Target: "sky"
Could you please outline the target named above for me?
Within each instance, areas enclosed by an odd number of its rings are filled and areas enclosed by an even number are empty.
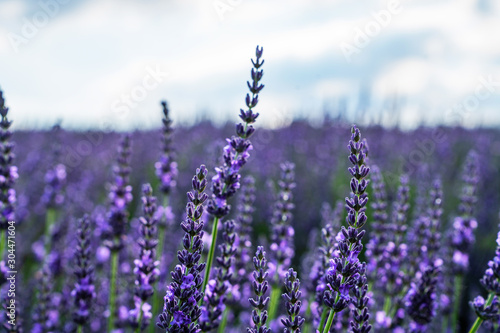
[[[398,124],[403,128],[439,124],[468,126],[500,126],[500,2],[492,0],[356,0],[59,0],[0,0],[0,83],[16,129],[30,129],[50,126],[57,122],[70,129],[141,129],[159,127],[161,123],[161,99],[168,101],[174,121],[185,125],[207,118],[216,122],[236,121],[247,91],[246,82],[250,77],[251,59],[258,44],[264,47],[264,88],[257,111],[261,113],[261,126],[271,128],[286,126],[296,117],[319,123],[327,109],[334,116],[343,109],[349,119],[366,125],[375,121],[388,126]]]

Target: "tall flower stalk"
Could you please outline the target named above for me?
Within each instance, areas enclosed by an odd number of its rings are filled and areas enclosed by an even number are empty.
[[[300,290],[300,281],[297,277],[297,274],[291,267],[286,274],[284,284],[285,288],[285,292],[282,296],[286,303],[286,307],[287,317],[281,320],[282,324],[285,326],[284,333],[301,333],[301,327],[304,323],[305,319],[300,316],[301,305],[302,303],[300,299],[302,294]]]
[[[250,304],[254,309],[252,311],[252,320],[253,326],[247,328],[247,333],[270,333],[271,331],[266,324],[268,317],[267,311],[266,309],[270,299],[266,296],[269,286],[267,279],[268,275],[267,267],[266,254],[263,247],[259,246],[253,259],[254,267],[253,278],[254,280],[252,285],[256,297],[248,299]]]
[[[3,92],[0,89],[0,114],[1,118],[0,123],[0,261],[3,260],[5,251],[7,247],[7,230],[9,225],[9,221],[14,221],[14,205],[16,201],[16,193],[14,189],[15,182],[18,177],[17,167],[11,164],[15,156],[13,152],[14,144],[10,141],[12,134],[9,129],[13,121],[9,121],[7,116],[8,114],[9,108],[5,106],[5,100],[3,96]]]
[[[204,211],[204,202],[208,199],[208,195],[204,192],[207,185],[206,177],[208,172],[205,166],[203,165],[197,169],[192,181],[192,191],[187,193],[188,199],[189,200],[186,206],[186,219],[180,224],[185,233],[182,241],[183,249],[179,251],[177,256],[180,262],[171,273],[172,281],[167,287],[166,294],[164,298],[165,303],[163,311],[158,318],[157,326],[169,332],[187,332],[192,333],[199,332],[200,327],[197,322],[201,314],[201,310],[198,304],[204,295],[200,290],[203,282],[202,273],[206,265],[205,263],[199,263],[203,249],[203,230],[204,224],[202,220],[202,216]]]
[[[85,216],[79,220],[79,225],[77,231],[77,245],[75,253],[76,269],[75,267],[74,273],[76,277],[76,281],[72,293],[74,300],[75,309],[73,313],[73,320],[77,326],[77,331],[81,333],[84,327],[89,321],[92,299],[96,298],[95,288],[93,278],[94,269],[90,262],[91,258],[90,241],[90,221],[88,216]]]
[[[477,154],[472,150],[466,158],[463,175],[463,179],[464,183],[459,208],[460,216],[456,217],[453,223],[453,231],[451,243],[453,250],[453,257],[452,261],[453,265],[454,295],[454,304],[452,316],[452,326],[454,332],[458,323],[462,296],[463,280],[469,266],[469,254],[472,246],[475,241],[474,231],[477,227],[477,222],[474,216],[474,210],[477,199],[477,188],[479,180],[479,166]]]
[[[422,272],[418,272],[416,282],[413,283],[407,295],[406,308],[408,314],[412,321],[410,324],[410,332],[415,333],[425,332],[428,326],[435,315],[436,303],[436,294],[437,276],[439,269],[436,265],[432,264]]]
[[[325,280],[327,287],[324,296],[324,302],[326,307],[323,313],[328,313],[328,319],[324,325],[324,314],[317,330],[324,333],[329,332],[332,325],[335,314],[340,312],[348,306],[351,300],[350,295],[358,283],[361,276],[360,269],[362,265],[359,261],[358,256],[363,247],[361,240],[366,232],[360,229],[365,225],[367,218],[365,213],[368,200],[367,194],[365,193],[369,182],[366,178],[370,170],[365,164],[365,160],[366,156],[359,129],[353,126],[351,130],[352,135],[348,147],[350,152],[349,159],[353,166],[349,167],[349,171],[352,176],[350,183],[351,193],[351,197],[346,199],[348,229],[342,227],[340,239],[338,245],[340,256],[330,260],[330,267],[326,273]]]
[[[270,271],[272,275],[271,286],[272,284],[271,299],[269,309],[269,321],[274,320],[276,316],[282,289],[281,281],[283,281],[287,271],[290,267],[294,254],[294,230],[291,224],[293,216],[292,211],[294,208],[292,191],[295,186],[294,163],[286,162],[281,165],[282,176],[278,183],[279,189],[278,198],[274,207],[273,216],[271,220],[272,228],[272,242],[271,247],[273,259],[270,264]]]
[[[152,188],[149,184],[145,184],[142,189],[143,195],[142,199],[143,209],[143,216],[139,218],[139,232],[140,236],[138,243],[140,249],[139,258],[134,261],[135,266],[134,271],[135,277],[134,302],[135,308],[129,311],[129,320],[136,332],[142,332],[149,324],[150,319],[152,318],[151,307],[147,300],[154,294],[154,285],[160,273],[157,267],[159,263],[156,259],[156,248],[158,243],[156,209],[157,211],[156,198],[152,194]]]
[[[112,331],[114,327],[116,302],[116,297],[117,275],[119,260],[119,254],[124,245],[125,231],[128,221],[128,205],[132,200],[132,187],[128,185],[130,172],[131,172],[130,163],[131,148],[130,143],[130,136],[125,135],[122,139],[119,145],[117,162],[113,169],[114,178],[115,182],[112,184],[109,196],[110,200],[110,210],[108,216],[108,223],[111,229],[111,232],[104,244],[111,250],[111,272],[109,294],[109,303],[108,332]]]
[[[169,109],[166,101],[161,102],[163,116],[162,121],[162,153],[159,160],[155,164],[156,175],[159,181],[159,190],[162,194],[162,206],[163,216],[158,222],[158,245],[156,249],[156,260],[159,261],[160,275],[158,279],[160,284],[163,282],[164,278],[161,272],[166,271],[166,267],[162,267],[162,255],[165,245],[165,241],[166,233],[169,222],[169,218],[168,213],[171,209],[170,204],[170,196],[176,185],[176,180],[178,175],[177,162],[175,162],[175,155],[172,142],[172,133],[173,135],[172,121],[169,115]],[[153,295],[152,306],[154,314],[158,313],[161,305],[161,300],[160,293],[156,290],[157,282],[152,282],[155,290]],[[154,333],[154,325],[150,325],[150,333]]]
[[[247,161],[250,155],[248,152],[254,148],[249,140],[255,130],[252,125],[256,120],[259,114],[252,111],[258,103],[258,95],[265,86],[259,83],[263,76],[263,70],[259,68],[265,63],[262,57],[263,49],[257,46],[256,51],[256,60],[251,59],[253,66],[251,73],[252,83],[246,81],[251,94],[247,94],[245,99],[247,111],[240,110],[240,117],[243,122],[236,125],[236,136],[226,140],[228,144],[224,148],[223,158],[224,164],[215,169],[216,174],[212,179],[212,190],[213,194],[208,203],[207,209],[210,214],[214,216],[212,228],[211,242],[209,252],[207,258],[207,267],[205,274],[202,291],[205,291],[208,282],[210,278],[211,270],[215,252],[219,221],[229,214],[230,208],[227,200],[235,194],[240,185],[240,177],[239,170]]]

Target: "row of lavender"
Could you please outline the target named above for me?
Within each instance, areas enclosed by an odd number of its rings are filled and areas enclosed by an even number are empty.
[[[258,49],[246,100],[247,110],[241,112],[235,135],[224,145],[218,141],[229,130],[205,123],[173,132],[167,104],[163,103],[163,132],[138,132],[125,135],[67,132],[56,126],[51,132],[16,133],[12,140],[4,97],[0,98],[1,123],[1,217],[2,241],[8,232],[8,221],[15,221],[18,235],[17,255],[18,261],[16,325],[10,324],[9,297],[5,285],[1,294],[5,307],[2,322],[7,332],[111,332],[199,332],[231,331],[340,332],[402,332],[467,331],[498,328],[499,249],[495,260],[486,264],[493,255],[499,199],[500,132],[493,130],[468,131],[457,128],[422,129],[409,133],[369,126],[365,132],[369,145],[354,126],[346,152],[348,127],[340,120],[327,120],[320,129],[301,121],[276,131],[253,130],[258,114],[254,112],[262,86],[262,49]],[[472,309],[468,303],[476,293],[488,296],[475,298]],[[7,259],[8,245],[2,244],[3,257]],[[9,270],[2,261],[2,272]],[[475,236],[481,240],[474,248]],[[190,188],[187,198],[181,193]],[[16,142],[14,157],[12,141]]]

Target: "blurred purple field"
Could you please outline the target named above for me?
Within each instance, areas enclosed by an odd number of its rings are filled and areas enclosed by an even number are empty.
[[[11,131],[9,121],[17,120],[7,113],[8,93],[1,95],[0,172],[1,238],[0,286],[4,306],[1,323],[7,332],[246,332],[365,332],[497,332],[499,328],[500,264],[499,222],[500,182],[500,129],[425,126],[409,131],[372,125],[356,127],[342,117],[324,119],[320,125],[297,119],[286,127],[272,130],[260,128],[256,112],[265,113],[257,106],[262,73],[258,48],[247,95],[235,130],[233,122],[219,127],[207,121],[186,127],[171,122],[167,103],[157,105],[164,118],[155,130],[125,133],[68,131],[58,125],[48,131]],[[15,269],[16,279],[13,296],[10,277]]]

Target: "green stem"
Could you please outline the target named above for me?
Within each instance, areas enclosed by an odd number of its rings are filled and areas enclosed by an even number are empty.
[[[458,275],[455,277],[454,286],[454,304],[452,316],[452,332],[456,332],[459,318],[460,307],[461,301],[461,295],[462,289],[463,275]]]
[[[158,244],[156,248],[157,249],[156,256],[156,260],[160,262],[160,270],[165,269],[166,271],[167,267],[163,268],[161,266],[161,261],[163,253],[166,235],[166,225],[167,221],[165,219],[164,223],[159,224],[158,233]],[[159,280],[153,285],[154,291],[152,302],[152,313],[155,317],[159,313],[162,306],[162,298],[160,295],[160,291],[158,287],[159,282],[160,283],[164,281]],[[165,208],[169,206],[169,197],[167,194],[163,199],[163,207]],[[149,325],[149,333],[154,333],[155,329],[155,325]]]
[[[268,321],[271,322],[273,321],[277,313],[278,306],[279,304],[279,300],[281,292],[281,288],[274,286],[272,289],[269,306],[269,312]]]
[[[228,308],[226,307],[223,313],[222,319],[220,324],[218,328],[218,333],[224,333],[227,325],[228,315]]]
[[[82,327],[83,326],[79,325],[78,324],[77,333],[82,333]]]
[[[469,331],[469,333],[473,333],[477,332],[483,321],[483,319],[479,317],[478,317]],[[490,293],[488,297],[486,302],[486,306],[492,305],[491,304],[494,298],[494,294],[492,293]]]
[[[328,311],[326,307],[324,307],[321,317],[320,323],[318,329],[318,331],[322,331],[321,330],[324,326],[326,319],[327,319]]]
[[[45,228],[44,232],[45,252],[45,256],[47,256],[48,255],[51,248],[51,243],[50,236],[52,229],[52,227],[55,222],[57,217],[55,208],[48,208],[46,214]]]
[[[111,332],[114,328],[115,305],[116,293],[116,281],[118,266],[118,252],[113,251],[111,261],[111,276],[110,283],[109,304],[109,308],[110,312],[108,320],[108,328],[107,332]]]
[[[389,315],[391,304],[391,300],[388,296],[387,298],[386,296],[383,309],[386,315]]]
[[[7,237],[6,232],[5,230],[1,230],[0,233],[0,261],[3,260],[5,251],[7,246],[6,237]]]
[[[332,325],[335,314],[335,311],[332,309],[329,314],[327,323],[326,324],[324,328],[323,333],[327,333],[329,332]]]
[[[139,311],[139,315],[138,326],[135,330],[134,332],[136,333],[140,333],[142,330],[141,331],[142,323],[143,313],[142,308],[144,304],[144,301],[141,301],[141,305]]]
[[[210,275],[211,267],[212,265],[215,252],[215,248],[217,237],[219,219],[218,217],[214,217],[212,229],[212,237],[211,244],[207,259],[207,265],[205,268],[205,274],[202,288],[202,292],[205,293],[206,288]]]

